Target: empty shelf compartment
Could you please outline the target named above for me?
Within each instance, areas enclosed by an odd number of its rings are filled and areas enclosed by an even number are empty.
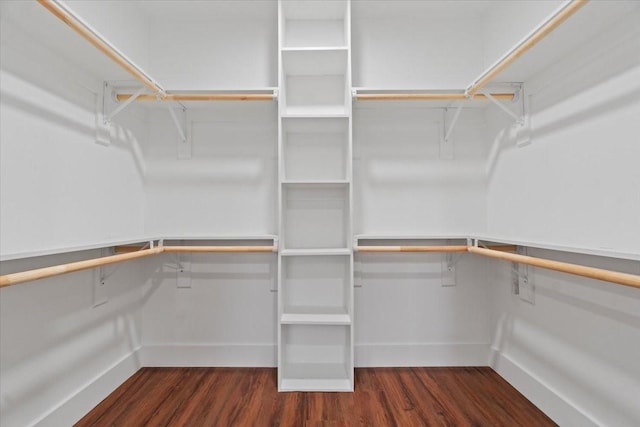
[[[283,187],[282,209],[283,221],[282,237],[283,241],[282,249],[349,249],[350,222],[349,201],[349,184],[300,184]]]
[[[312,391],[350,391],[353,387],[353,371],[351,357],[351,337],[350,326],[298,325],[282,325],[282,346],[281,350],[282,364],[281,383],[279,388],[283,391],[289,390]]]
[[[348,119],[321,118],[319,119],[285,119],[283,135],[284,173],[286,181],[296,181],[346,180],[348,175],[349,159],[349,150]]]

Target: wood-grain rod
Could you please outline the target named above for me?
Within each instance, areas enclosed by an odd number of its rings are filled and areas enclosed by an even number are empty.
[[[584,277],[610,282],[632,287],[640,288],[640,276],[580,265],[529,256],[504,252],[472,246],[468,247],[469,252],[476,254],[508,261],[520,263],[571,274]]]
[[[376,101],[397,100],[401,101],[440,100],[466,100],[467,98],[464,93],[363,93],[361,94],[356,94],[356,100],[361,101]],[[491,95],[496,99],[512,100],[515,94],[511,93],[495,93]],[[489,99],[483,94],[475,94],[472,99]]]
[[[559,10],[545,22],[505,55],[495,64],[480,76],[468,87],[467,92],[470,95],[475,95],[477,91],[484,87],[500,73],[524,53],[530,49],[551,32],[586,4],[588,0],[572,0]]]
[[[9,274],[0,276],[0,287],[15,285],[21,283],[64,274],[89,269],[111,264],[128,261],[159,254],[163,251],[161,247],[146,249],[139,251],[97,258],[42,268]]]
[[[271,93],[169,93],[160,100],[169,101],[271,101],[275,99],[274,95]],[[144,94],[137,97],[135,101],[157,101],[156,95]],[[118,101],[125,101],[134,95],[130,93],[120,93],[115,95]]]
[[[120,253],[110,256],[97,258],[42,268],[9,274],[0,276],[0,288],[26,282],[102,266],[160,254],[164,252],[170,253],[185,252],[251,253],[252,252],[272,252],[276,251],[276,246],[171,246],[157,247],[149,249],[142,249],[138,246],[118,246],[115,251]]]
[[[391,252],[467,252],[468,247],[465,245],[415,245],[393,246],[389,245],[379,246],[370,245],[372,246],[364,245],[366,246],[356,246],[353,251],[360,252],[374,252],[378,253]],[[516,251],[516,245],[495,245],[489,247],[494,250],[501,251]]]
[[[165,91],[145,73],[111,45],[87,25],[72,14],[64,7],[54,0],[38,0],[38,2],[94,46],[119,65],[148,88],[159,95],[162,99],[166,95]]]

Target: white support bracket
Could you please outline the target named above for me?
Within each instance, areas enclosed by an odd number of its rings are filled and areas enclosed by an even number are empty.
[[[445,108],[444,113],[441,137],[439,151],[441,159],[453,160],[454,156],[454,147],[452,135],[453,131],[462,111],[463,102],[459,102],[453,117],[448,126],[447,125],[448,108]]]
[[[504,105],[494,97],[487,91],[484,91],[483,93],[485,97],[504,112],[515,120],[517,124],[522,124],[523,120],[523,117],[519,116],[512,111]]]
[[[273,100],[277,102],[279,97],[279,89],[277,88],[273,90]]]
[[[513,102],[521,102],[521,116],[515,113],[494,97],[486,90],[482,92],[486,98],[498,107],[515,121],[514,125],[509,130],[509,137],[516,141],[516,145],[521,147],[529,144],[531,140],[530,107],[530,99],[525,94],[524,84],[519,84],[513,98]]]
[[[102,305],[108,302],[107,288],[106,284],[107,278],[104,265],[98,268],[94,269],[93,274],[93,306],[94,308]],[[107,248],[103,248],[101,251],[101,256],[103,257],[111,255],[111,251]]]
[[[191,260],[192,253],[182,253],[180,252],[176,254],[177,258],[176,278],[177,288],[192,288]]]
[[[533,279],[533,266],[517,263],[512,263],[513,279],[513,290],[514,294],[518,295],[520,299],[531,304],[535,304],[535,287]],[[527,249],[519,246],[517,249],[517,253],[523,255],[527,255]]]
[[[456,285],[456,277],[455,258],[454,253],[449,252],[442,254],[441,263],[441,286],[445,287],[454,286]]]
[[[111,145],[111,140],[112,126],[106,119],[110,104],[114,102],[110,98],[111,89],[108,82],[104,82],[102,86],[102,91],[98,91],[96,95],[95,120],[96,136],[96,143],[106,146]]]
[[[352,242],[352,248],[354,252],[353,257],[353,275],[354,279],[353,284],[354,288],[361,288],[363,285],[361,266],[358,255],[356,257],[357,252],[356,247],[357,249],[359,244],[358,237],[354,236]]]
[[[187,139],[185,130],[186,126],[184,124],[184,116],[187,109],[181,106],[181,110],[183,117],[182,124],[176,113],[172,107],[170,103],[166,103],[167,108],[172,118],[178,132],[182,141],[186,142]]]
[[[106,124],[112,122],[113,118],[118,114],[125,109],[130,105],[141,95],[147,90],[144,86],[137,91],[130,97],[124,101],[119,104],[108,116],[104,118]]]
[[[167,102],[166,105],[180,138],[177,143],[177,159],[190,159],[192,155],[192,132],[191,121],[187,110],[184,106],[180,105],[179,113],[176,113],[175,109],[172,107],[171,103]]]

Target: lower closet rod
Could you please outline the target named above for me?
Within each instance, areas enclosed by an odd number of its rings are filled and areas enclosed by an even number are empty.
[[[640,288],[640,276],[580,265],[557,261],[523,255],[503,252],[473,246],[469,246],[468,251],[472,253],[485,256],[534,266],[547,269],[600,280],[615,283],[626,286]]]
[[[375,246],[357,246],[353,249],[358,252],[468,252],[468,245],[446,245],[442,246],[430,245],[391,246]],[[516,251],[516,245],[494,245],[489,248],[499,251]]]
[[[163,246],[148,249],[144,249],[81,261],[9,274],[0,276],[0,288],[26,282],[102,266],[141,258],[160,254],[164,252],[172,253],[181,252],[239,252],[243,253],[256,252],[272,252],[276,251],[276,246]]]
[[[161,247],[154,247],[156,248],[144,249],[139,251],[97,258],[65,264],[47,267],[21,272],[14,273],[0,276],[0,287],[10,286],[21,283],[73,272],[94,268],[102,266],[131,260],[159,254],[163,251]]]

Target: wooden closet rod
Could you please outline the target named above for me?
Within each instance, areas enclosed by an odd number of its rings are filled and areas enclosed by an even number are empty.
[[[516,46],[512,49],[495,64],[475,80],[467,89],[467,94],[472,95],[485,86],[514,61],[524,53],[530,49],[541,40],[586,4],[588,0],[572,0],[564,6]]]
[[[169,101],[270,101],[275,99],[275,96],[271,93],[187,93],[169,93],[160,100]],[[157,101],[158,99],[155,95],[147,94],[137,96],[136,101]],[[126,93],[120,93],[115,96],[118,101],[124,101],[132,97],[134,94]]]
[[[385,252],[467,252],[469,248],[465,245],[442,245],[438,246],[434,245],[414,245],[412,246],[356,246],[353,251],[362,252],[378,252],[376,253]],[[494,250],[499,251],[516,251],[516,245],[495,245],[489,247]]]
[[[79,34],[94,46],[132,75],[144,85],[162,98],[167,95],[163,89],[139,68],[130,61],[121,53],[100,36],[86,24],[71,13],[56,0],[38,0],[39,3]]]
[[[364,93],[360,94],[356,94],[356,100],[361,101],[397,100],[417,101],[418,100],[463,100],[467,99],[464,93]],[[512,93],[496,93],[491,94],[494,98],[508,100],[513,100],[514,94]],[[483,94],[475,94],[472,99],[489,99]]]
[[[640,288],[640,276],[580,265],[517,254],[507,253],[489,249],[473,246],[469,246],[468,251],[472,253],[508,261],[520,263],[571,274],[589,278],[601,280],[632,287]]]
[[[141,246],[117,246],[115,250],[117,254],[110,256],[97,258],[76,262],[15,273],[0,276],[0,288],[26,282],[102,266],[136,259],[160,254],[164,252],[170,253],[185,252],[233,252],[237,253],[262,252],[273,252],[277,250],[275,246],[162,246],[146,249]]]
[[[26,282],[59,275],[98,267],[160,254],[162,250],[161,246],[134,252],[103,257],[42,268],[0,276],[0,288]]]

